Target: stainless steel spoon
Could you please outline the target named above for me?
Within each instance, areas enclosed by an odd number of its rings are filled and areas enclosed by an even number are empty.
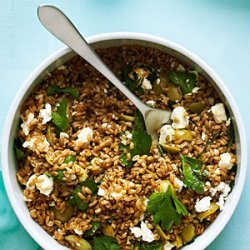
[[[170,121],[171,112],[153,108],[149,107],[139,100],[115,75],[89,45],[66,15],[62,11],[55,7],[50,5],[42,5],[38,7],[38,16],[40,21],[44,26],[50,32],[74,51],[88,62],[101,73],[121,91],[124,95],[130,99],[139,110],[143,116],[147,132],[153,139],[157,139],[157,131],[163,124],[171,122]]]

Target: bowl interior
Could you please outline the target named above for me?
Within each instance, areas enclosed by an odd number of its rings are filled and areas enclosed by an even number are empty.
[[[234,126],[236,142],[236,151],[238,159],[238,170],[235,183],[235,187],[229,196],[224,209],[213,223],[209,227],[204,234],[196,238],[192,244],[185,247],[182,249],[203,249],[219,234],[231,216],[238,202],[244,181],[245,173],[245,167],[242,162],[242,140],[241,129],[239,124],[241,120],[239,116],[238,111],[231,96],[225,86],[221,81],[208,66],[190,52],[170,42],[167,44],[152,38],[147,40],[136,38],[123,39],[110,37],[109,39],[92,39],[92,44],[93,48],[104,48],[129,44],[136,44],[144,46],[156,48],[160,50],[176,57],[192,66],[196,70],[201,73],[212,83],[219,94],[222,100],[226,105]],[[50,249],[67,249],[60,245],[41,228],[31,217],[23,199],[22,190],[16,179],[16,170],[17,166],[13,148],[13,141],[19,124],[20,116],[20,108],[23,102],[31,92],[35,85],[39,84],[44,76],[70,59],[76,54],[69,49],[65,48],[54,55],[47,60],[36,69],[22,87],[16,98],[8,117],[5,132],[3,152],[3,171],[5,184],[8,195],[14,210],[22,224],[31,235],[43,248]]]

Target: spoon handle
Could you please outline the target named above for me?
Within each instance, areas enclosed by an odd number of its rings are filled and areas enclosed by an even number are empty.
[[[127,88],[115,75],[95,52],[81,35],[74,25],[62,11],[55,7],[50,5],[42,5],[38,7],[38,16],[40,21],[44,26],[50,32],[65,44],[67,45],[78,54],[88,62],[101,73],[120,90],[123,94],[129,98],[145,117],[146,111],[151,109],[144,104],[131,92]]]

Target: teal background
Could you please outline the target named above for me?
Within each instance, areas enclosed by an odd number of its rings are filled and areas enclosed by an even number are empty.
[[[177,0],[173,1],[163,0],[101,0],[63,1],[37,1],[33,0],[27,1],[0,0],[0,93],[0,133],[2,134],[4,124],[9,107],[21,85],[34,68],[49,55],[64,46],[51,35],[40,25],[36,15],[36,9],[39,4],[46,3],[57,5],[68,15],[85,36],[106,32],[121,31],[127,31],[142,32],[161,36],[174,41],[193,51],[210,65],[224,81],[235,99],[242,115],[246,129],[248,142],[250,138],[250,118],[249,114],[250,98],[249,76],[250,72],[250,1],[224,0]],[[232,218],[221,234],[207,249],[211,250],[250,249],[250,197],[249,193],[250,181],[247,175],[245,188],[239,204]],[[20,249],[30,250],[39,248],[18,222],[11,208],[5,193],[2,178],[0,174],[0,245],[2,250],[9,249],[13,250]]]

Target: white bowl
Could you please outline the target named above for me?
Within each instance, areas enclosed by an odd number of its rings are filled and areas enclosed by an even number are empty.
[[[198,250],[206,248],[218,235],[223,229],[232,215],[239,201],[245,181],[247,166],[247,146],[245,133],[241,117],[235,102],[224,83],[208,65],[190,51],[177,44],[162,38],[145,34],[131,33],[108,33],[90,37],[86,40],[92,44],[94,48],[103,48],[128,44],[138,44],[156,48],[166,52],[188,62],[196,69],[207,77],[214,85],[220,95],[222,100],[226,105],[230,113],[235,131],[238,163],[238,167],[234,189],[230,194],[223,210],[212,224],[206,229],[205,233],[195,239],[193,243],[184,247],[185,250]],[[7,194],[11,204],[20,222],[35,241],[44,249],[62,250],[67,248],[61,245],[48,234],[32,219],[26,206],[23,197],[22,190],[16,179],[16,170],[17,166],[13,148],[13,142],[17,129],[20,117],[20,108],[22,103],[28,96],[35,85],[39,83],[43,76],[68,60],[75,54],[68,48],[64,48],[55,53],[39,65],[31,74],[22,86],[14,100],[7,117],[3,135],[2,152],[2,169],[4,182]]]

